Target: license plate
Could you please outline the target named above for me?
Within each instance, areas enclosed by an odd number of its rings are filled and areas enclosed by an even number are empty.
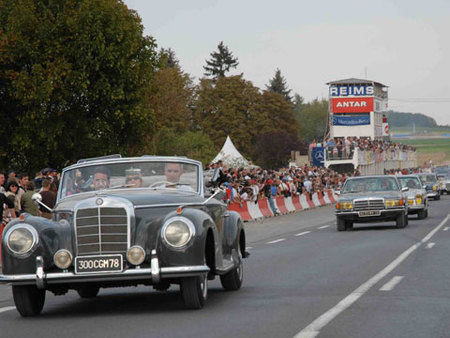
[[[112,272],[121,272],[123,269],[123,259],[122,255],[104,255],[100,256],[81,256],[75,258],[75,273],[79,274],[84,273],[89,273]]]
[[[365,211],[359,211],[358,213],[359,217],[366,217],[375,216],[379,216],[381,215],[381,211],[377,210],[369,210]]]

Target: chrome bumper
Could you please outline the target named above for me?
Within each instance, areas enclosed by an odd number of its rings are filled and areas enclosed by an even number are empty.
[[[139,268],[127,270],[120,272],[97,273],[83,274],[76,274],[72,272],[44,273],[43,268],[43,260],[41,256],[36,257],[36,274],[0,275],[0,283],[10,283],[13,285],[34,285],[43,290],[47,284],[77,283],[90,282],[94,282],[149,279],[154,284],[158,283],[161,279],[183,277],[196,276],[204,274],[210,271],[209,267],[205,265],[172,267],[159,267],[159,262],[157,257],[152,252],[151,268]]]

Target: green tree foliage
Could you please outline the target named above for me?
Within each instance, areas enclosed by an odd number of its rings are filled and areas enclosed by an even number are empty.
[[[298,137],[295,133],[287,133],[280,131],[276,132],[272,132],[258,135],[254,145],[256,163],[262,167],[276,169],[288,166],[291,151],[294,150],[299,149],[300,143]]]
[[[17,169],[37,169],[48,166],[60,167],[79,158],[113,153],[134,154],[139,148],[143,134],[153,119],[144,105],[145,92],[156,65],[155,43],[152,38],[143,36],[143,27],[137,14],[126,7],[122,2],[113,0],[26,0],[16,1],[0,0],[0,28],[1,32],[0,75],[0,118],[11,128],[2,128],[1,137],[3,168],[13,166]]]
[[[156,131],[166,128],[172,129],[178,132],[189,130],[192,126],[192,114],[190,108],[192,106],[194,89],[192,81],[188,75],[184,73],[177,67],[161,68],[155,73],[147,98],[147,104],[154,112],[155,119],[153,126]]]
[[[158,53],[158,57],[160,68],[176,68],[176,67],[180,68],[179,64],[179,60],[176,57],[175,53],[171,48],[167,49],[161,48],[160,52]]]
[[[291,90],[287,88],[287,84],[285,79],[281,74],[281,70],[277,69],[273,78],[269,80],[269,85],[266,85],[267,91],[280,94],[284,96],[286,100],[290,103],[292,102],[292,98],[290,95]]]
[[[323,99],[319,100],[315,99],[311,102],[304,104],[302,96],[296,95],[294,106],[295,114],[300,126],[299,131],[299,137],[302,142],[310,143],[313,139],[321,140],[324,138],[327,127],[328,107],[328,99]]]
[[[438,126],[434,119],[423,114],[417,113],[406,113],[390,111],[387,111],[385,114],[388,119],[389,124],[394,127],[400,127],[411,126],[432,128]]]
[[[182,156],[186,156],[201,161],[204,165],[210,161],[216,154],[214,150],[214,144],[208,136],[200,131],[195,132],[189,131],[181,132],[176,132],[170,129],[161,129],[155,136],[155,143],[156,153],[159,155],[164,155],[171,156],[175,155]]]
[[[228,47],[223,44],[222,40],[217,47],[218,51],[211,52],[211,60],[206,60],[207,66],[202,67],[205,69],[205,76],[210,76],[216,78],[224,77],[226,72],[229,72],[231,68],[236,68],[238,65],[238,59],[233,57],[232,52],[229,51]]]
[[[220,77],[216,82],[208,79],[202,79],[196,93],[195,115],[199,128],[209,135],[215,146],[216,151],[220,150],[228,134],[237,148],[248,159],[257,158],[258,152],[254,153],[254,145],[258,136],[278,132],[286,134],[293,134],[295,139],[298,133],[298,125],[292,107],[281,94],[265,92],[261,93],[251,82],[247,81],[240,76]],[[269,147],[268,152],[280,152],[276,147]],[[295,150],[296,143],[293,141],[291,150]],[[279,156],[286,156],[290,156],[283,153]]]

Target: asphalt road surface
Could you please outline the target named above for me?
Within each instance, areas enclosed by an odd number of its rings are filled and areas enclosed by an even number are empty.
[[[450,219],[450,196],[442,196],[441,201],[430,201],[429,218],[419,221],[416,216],[410,216],[409,225],[403,229],[396,229],[393,222],[359,225],[353,231],[337,232],[333,207],[329,206],[308,211],[276,217],[259,222],[246,223],[248,246],[252,256],[244,262],[244,285],[239,291],[225,292],[217,279],[210,282],[208,300],[203,310],[185,310],[177,286],[173,286],[166,292],[158,292],[149,287],[102,289],[96,299],[80,299],[73,290],[64,296],[55,296],[48,292],[42,316],[23,319],[15,310],[9,286],[0,285],[0,337],[251,337],[450,337]]]

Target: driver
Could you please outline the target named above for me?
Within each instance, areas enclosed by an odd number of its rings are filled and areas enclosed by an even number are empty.
[[[193,191],[193,189],[188,185],[181,184],[179,183],[181,175],[183,174],[183,165],[180,163],[166,163],[165,165],[165,169],[166,181],[168,181],[163,184],[156,187],[159,188],[174,188],[179,190],[188,191]]]
[[[93,182],[94,190],[102,190],[108,188],[109,188],[110,182],[110,177],[109,170],[105,167],[96,167],[94,171],[94,175]]]

